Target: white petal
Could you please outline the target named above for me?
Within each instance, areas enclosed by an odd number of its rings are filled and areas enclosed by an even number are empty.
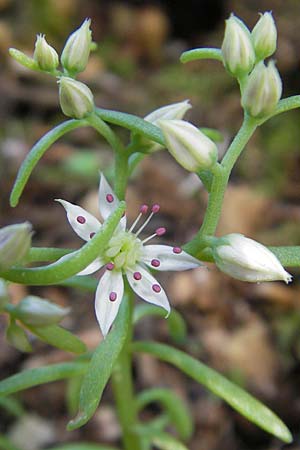
[[[88,275],[93,273],[100,269],[104,264],[104,260],[103,262],[100,258],[97,258],[97,259],[87,266],[87,267],[77,274],[78,275],[82,276],[83,275]]]
[[[96,291],[95,302],[95,310],[97,319],[101,330],[104,337],[106,336],[117,315],[124,291],[124,284],[122,274],[120,271],[112,271],[106,270],[106,271],[100,280]],[[110,296],[113,292],[116,296],[116,299],[113,301],[110,300]]]
[[[154,277],[145,269],[141,265],[136,265],[135,271],[127,271],[126,274],[129,283],[131,287],[135,292],[139,296],[146,301],[161,307],[165,309],[169,315],[170,311],[170,307],[168,299],[166,293]],[[139,272],[141,275],[141,279],[137,281],[134,277],[134,272]],[[158,286],[160,290],[159,292],[155,292],[153,288]]]
[[[178,271],[192,269],[203,265],[200,261],[177,247],[173,247],[165,245],[148,245],[143,247],[143,253],[141,259],[141,261],[145,263],[150,267],[157,270],[162,271]],[[176,253],[177,248],[180,252]],[[158,265],[157,260],[160,264]],[[150,263],[153,261],[153,264]]]
[[[109,216],[118,206],[120,202],[118,198],[102,173],[101,174],[100,178],[99,191],[99,206],[100,214],[105,221]],[[120,222],[122,229],[126,229],[126,218],[127,217],[123,216]]]
[[[100,222],[92,215],[82,208],[67,201],[60,199],[56,199],[65,209],[67,213],[67,217],[69,222],[71,226],[78,236],[87,241],[90,240],[94,233],[98,232],[101,227]]]

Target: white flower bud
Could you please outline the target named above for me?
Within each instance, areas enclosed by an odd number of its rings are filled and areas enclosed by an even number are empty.
[[[93,95],[90,89],[83,83],[68,77],[61,77],[59,81],[59,97],[60,103],[63,113],[67,116],[77,119],[82,119],[94,110],[94,102]]]
[[[45,35],[38,35],[36,41],[35,45],[35,49],[33,57],[37,63],[40,69],[46,71],[50,72],[54,70],[58,67],[59,62],[58,55],[56,51],[53,47],[48,44],[44,36]]]
[[[31,246],[32,228],[30,223],[26,222],[20,224],[10,225],[0,229],[0,269],[5,270],[22,261],[27,254]]]
[[[225,236],[217,240],[217,242],[213,247],[213,254],[216,265],[220,270],[234,278],[244,281],[253,282],[258,282],[282,280],[287,283],[291,281],[292,277],[283,267],[275,255],[271,251],[261,244],[238,233],[234,233]]]
[[[192,107],[188,100],[186,100],[181,102],[175,103],[161,107],[155,110],[144,117],[144,121],[145,120],[157,126],[159,120],[167,120],[182,119],[187,111]],[[142,145],[146,145],[149,144],[148,152],[151,153],[160,150],[164,148],[163,146],[159,144],[149,140],[150,139],[143,138]]]
[[[206,136],[197,128],[188,122],[181,120],[159,120],[158,124],[162,131],[165,139],[167,148],[174,158],[187,170],[194,172],[201,170],[209,169],[216,164],[217,158],[217,148],[214,142]]]
[[[251,33],[252,40],[254,47],[257,59],[260,60],[264,59],[268,57],[274,53],[276,49],[277,39],[277,31],[275,23],[271,12],[265,12],[260,18],[253,29]]]
[[[28,325],[39,326],[45,326],[58,323],[70,312],[70,308],[64,308],[57,305],[39,297],[33,296],[28,296],[23,299],[14,309],[12,312],[13,316]]]
[[[257,64],[248,78],[242,97],[242,106],[252,117],[263,117],[269,114],[273,111],[281,97],[282,91],[282,82],[278,71],[273,61],[270,61],[266,67],[263,61],[262,61]]]
[[[66,43],[61,56],[61,62],[64,68],[69,72],[73,74],[83,71],[86,67],[88,62],[92,41],[90,26],[91,20],[87,18],[80,27],[74,32],[70,35]]]
[[[225,66],[229,73],[236,77],[239,77],[249,73],[253,67],[255,62],[255,54],[251,38],[250,32],[244,23],[239,19],[232,14],[226,22],[225,34],[222,46],[223,61]]]

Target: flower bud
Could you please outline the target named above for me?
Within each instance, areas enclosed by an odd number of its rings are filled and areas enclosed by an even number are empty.
[[[192,107],[188,100],[164,106],[155,110],[144,117],[144,120],[156,125],[159,120],[167,120],[182,119],[187,111]],[[148,153],[152,153],[156,151],[160,150],[164,148],[163,146],[146,138],[143,138],[142,145],[149,145]]]
[[[162,131],[165,139],[167,148],[174,158],[188,171],[195,172],[202,170],[209,169],[216,164],[217,158],[217,148],[214,142],[212,141],[193,125],[188,122],[181,120],[159,120],[158,124]]]
[[[64,68],[69,72],[73,74],[83,71],[86,67],[88,62],[92,41],[90,26],[91,20],[87,18],[78,29],[69,36],[63,50],[61,57],[61,62]]]
[[[31,244],[32,228],[30,223],[26,222],[25,223],[7,226],[1,229],[0,230],[0,270],[4,270],[9,268],[16,264],[21,262],[28,252],[30,248]]]
[[[220,270],[234,278],[244,281],[255,282],[282,280],[287,283],[291,281],[292,277],[283,267],[275,255],[267,248],[261,244],[238,233],[233,233],[218,239],[212,249],[215,262],[217,266]]]
[[[282,82],[278,71],[273,61],[270,61],[266,67],[263,61],[262,61],[257,64],[248,78],[242,97],[242,106],[248,113],[250,115],[254,117],[264,117],[272,112],[280,99],[282,92]]]
[[[248,74],[254,66],[255,60],[255,55],[250,33],[245,24],[239,19],[232,14],[226,22],[225,34],[222,46],[223,61],[226,68],[231,75],[238,77]]]
[[[13,321],[12,320],[6,331],[6,337],[8,342],[13,346],[19,350],[23,352],[30,352],[32,351],[32,347],[28,339],[28,337],[24,330]]]
[[[61,77],[59,81],[59,97],[60,103],[63,113],[67,116],[77,119],[82,119],[94,110],[94,102],[93,95],[90,89],[83,83],[68,77]]]
[[[48,44],[44,36],[45,35],[38,35],[36,41],[35,45],[35,49],[33,57],[37,63],[40,69],[46,71],[50,72],[55,70],[58,66],[59,63],[57,51],[53,47]]]
[[[261,60],[266,58],[273,54],[276,50],[277,38],[277,31],[275,23],[271,12],[265,12],[260,18],[251,32],[251,36],[254,47],[257,60]]]
[[[46,326],[59,323],[71,310],[68,308],[63,308],[57,305],[39,297],[35,296],[26,297],[13,309],[12,314],[14,317],[21,321],[25,324],[35,326]]]

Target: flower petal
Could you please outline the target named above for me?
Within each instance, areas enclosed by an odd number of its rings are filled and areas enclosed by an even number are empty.
[[[87,266],[87,267],[77,274],[78,275],[80,276],[92,274],[98,270],[104,265],[104,261],[103,261],[99,258],[97,258],[97,259]]]
[[[135,270],[131,271],[127,270],[126,274],[129,284],[136,294],[146,301],[161,307],[165,309],[169,315],[170,311],[170,307],[168,299],[166,293],[160,285],[152,275],[145,269],[141,265],[136,265]],[[139,274],[140,279],[137,279],[137,274]]]
[[[56,201],[62,204],[66,211],[68,220],[71,226],[78,236],[87,241],[91,239],[96,232],[98,232],[101,227],[100,223],[93,215],[89,213],[84,209],[67,201],[60,199],[56,199]]]
[[[101,173],[100,177],[99,192],[99,206],[100,214],[105,221],[113,211],[117,208],[119,204],[119,200],[111,187],[102,173]],[[126,226],[126,218],[127,217],[123,216],[120,222],[122,229],[125,230]]]
[[[165,245],[148,245],[143,247],[143,251],[141,261],[146,264],[153,269],[153,268],[159,271],[178,271],[192,269],[203,265],[200,261],[182,250],[178,247],[173,247]]]
[[[120,271],[112,271],[106,270],[106,271],[99,281],[95,298],[95,310],[97,319],[104,337],[106,336],[117,315],[124,291],[124,284],[122,274]]]

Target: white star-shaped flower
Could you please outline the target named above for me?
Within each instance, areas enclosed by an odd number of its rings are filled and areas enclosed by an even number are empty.
[[[151,207],[150,213],[138,230],[134,231],[139,221],[148,214],[149,207],[145,205],[141,206],[139,215],[127,231],[126,226],[126,216],[122,217],[119,225],[99,257],[77,275],[90,275],[105,265],[106,269],[98,284],[95,297],[95,312],[103,335],[106,336],[117,315],[124,292],[124,275],[135,293],[144,300],[165,309],[169,315],[170,307],[166,293],[149,271],[148,268],[160,271],[178,271],[196,268],[203,264],[200,261],[185,252],[179,247],[173,247],[165,245],[144,245],[155,236],[162,236],[166,230],[162,227],[157,229],[154,234],[142,240],[138,237],[151,219],[153,215],[159,211],[160,206],[156,204]],[[90,240],[101,227],[101,223],[92,215],[82,208],[59,198],[58,200],[66,210],[69,223],[78,236],[86,241]],[[119,204],[119,200],[103,175],[101,174],[99,189],[99,209],[102,217],[105,221]]]

